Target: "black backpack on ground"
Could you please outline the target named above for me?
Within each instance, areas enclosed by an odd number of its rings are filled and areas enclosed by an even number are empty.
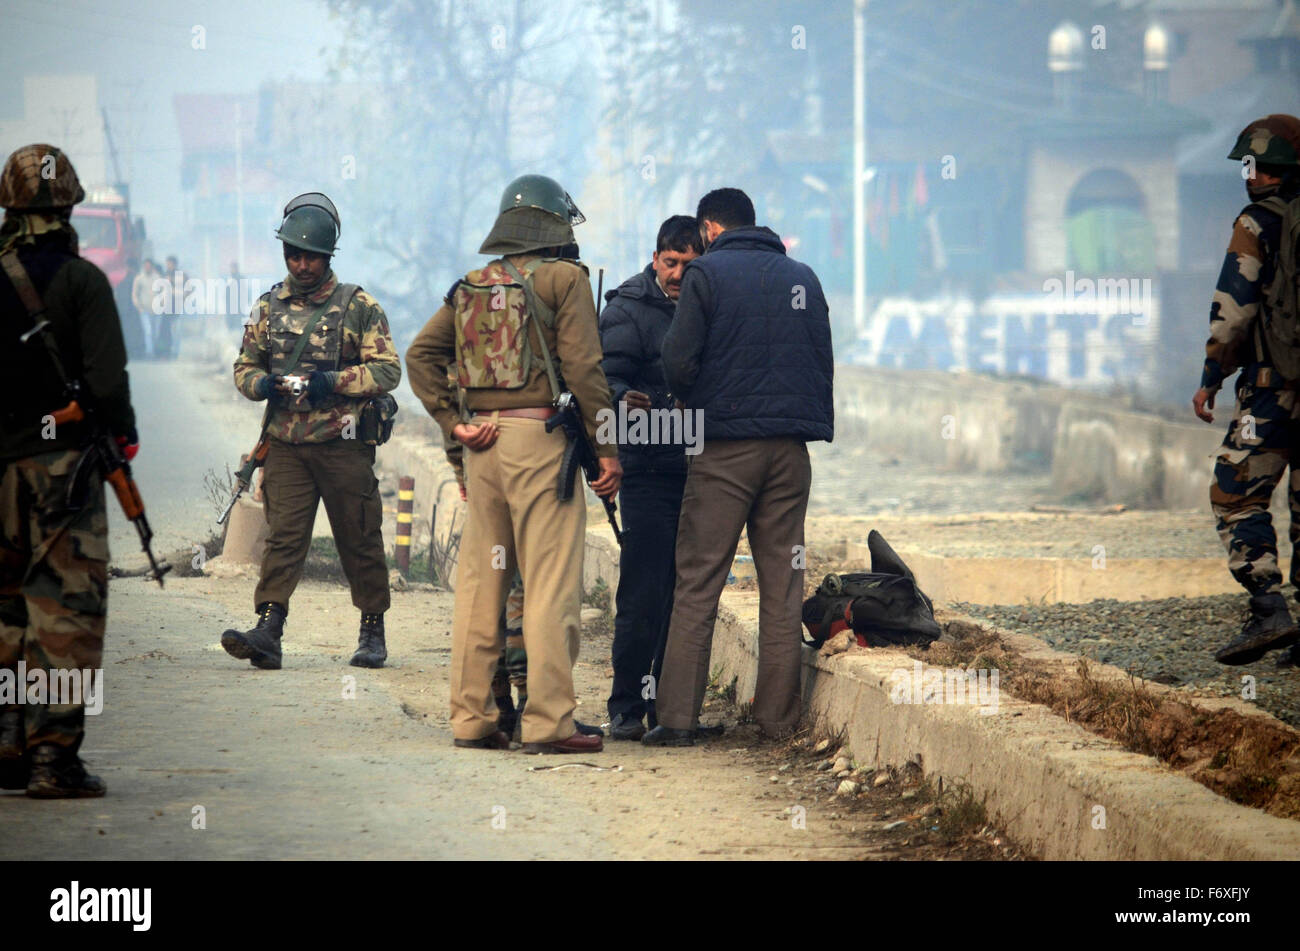
[[[803,642],[817,650],[825,641],[844,630],[852,630],[861,646],[928,645],[941,635],[941,629],[934,617],[931,601],[919,588],[911,571],[877,531],[871,530],[868,539],[872,572],[827,575],[815,593],[803,603],[802,618],[808,633]]]

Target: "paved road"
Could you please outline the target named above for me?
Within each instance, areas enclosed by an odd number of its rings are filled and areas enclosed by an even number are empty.
[[[107,798],[39,803],[16,793],[0,793],[0,859],[358,859],[610,857],[606,823],[564,786],[530,781],[521,756],[456,750],[430,727],[405,715],[400,705],[365,672],[348,668],[331,653],[296,644],[283,672],[262,672],[234,662],[217,647],[215,633],[229,622],[229,611],[213,601],[130,578],[113,582],[105,664],[105,711],[90,720],[83,755],[110,787]],[[342,698],[342,676],[357,673],[355,700]],[[506,808],[507,829],[493,828],[494,806]],[[194,807],[203,806],[206,829],[193,829]]]
[[[216,513],[203,483],[208,470],[224,475],[227,465],[236,469],[241,452],[247,452],[256,441],[260,409],[238,395],[233,387],[212,387],[213,366],[186,362],[139,362],[129,365],[132,396],[142,448],[132,466],[155,537],[155,551],[161,553],[187,548],[205,539],[214,528]],[[139,544],[135,529],[123,518],[115,500],[110,499],[110,546],[115,564],[135,564]],[[224,398],[217,406],[203,401],[215,393]]]

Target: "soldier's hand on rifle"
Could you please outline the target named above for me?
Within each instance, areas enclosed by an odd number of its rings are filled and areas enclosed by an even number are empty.
[[[495,443],[499,432],[497,425],[492,420],[479,424],[458,423],[452,431],[452,436],[472,451],[483,451]]]
[[[628,390],[623,398],[629,409],[636,409],[649,410],[652,405],[650,396],[644,392],[632,390]]]
[[[139,439],[137,430],[133,428],[127,435],[119,435],[115,437],[117,444],[121,450],[123,457],[128,462],[133,461],[137,454],[139,449]]]
[[[599,457],[600,476],[590,484],[593,491],[602,498],[612,498],[619,490],[623,473],[622,467],[617,457]]]
[[[1203,387],[1196,391],[1192,401],[1195,415],[1207,423],[1213,422],[1214,417],[1211,411],[1214,407],[1216,393]]]

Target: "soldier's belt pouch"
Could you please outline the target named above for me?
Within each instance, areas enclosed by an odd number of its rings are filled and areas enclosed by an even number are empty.
[[[377,446],[386,443],[390,437],[394,426],[394,418],[398,411],[398,404],[390,394],[384,394],[366,399],[361,409],[358,421],[358,439],[366,445]]]

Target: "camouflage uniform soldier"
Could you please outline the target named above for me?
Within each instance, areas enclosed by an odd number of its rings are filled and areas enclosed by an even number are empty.
[[[561,185],[543,176],[522,176],[505,189],[496,223],[479,252],[503,255],[454,284],[441,307],[411,345],[406,360],[413,390],[447,435],[464,444],[468,513],[458,567],[451,673],[451,721],[456,746],[506,749],[510,739],[500,730],[491,685],[499,661],[499,615],[516,567],[528,592],[523,609],[523,633],[530,668],[529,701],[520,726],[526,752],[594,752],[603,748],[600,736],[585,736],[575,728],[572,665],[576,659],[586,510],[579,497],[560,503],[555,490],[566,443],[561,431],[546,432],[545,421],[555,414],[550,372],[554,368],[581,405],[589,435],[594,441],[598,411],[612,412],[608,387],[600,367],[601,356],[593,296],[584,267],[557,256],[573,240],[572,225],[584,220]],[[602,496],[616,493],[621,474],[614,444],[598,446],[602,474],[591,486]],[[457,363],[467,408],[475,415],[468,424],[459,420],[445,375],[452,363]]]
[[[1286,647],[1300,635],[1281,591],[1282,581],[1269,506],[1272,493],[1290,465],[1291,545],[1300,540],[1300,483],[1291,454],[1300,430],[1299,380],[1282,378],[1267,345],[1263,328],[1270,317],[1266,298],[1277,271],[1282,215],[1276,206],[1300,195],[1300,120],[1288,115],[1272,115],[1246,126],[1228,158],[1243,160],[1250,203],[1237,217],[1211,307],[1210,330],[1201,385],[1192,402],[1197,416],[1211,423],[1214,399],[1224,380],[1240,369],[1236,385],[1236,408],[1216,462],[1210,494],[1218,531],[1228,551],[1230,572],[1250,593],[1250,615],[1237,638],[1216,652],[1216,660],[1233,666],[1255,662],[1271,650]],[[1292,559],[1291,581],[1300,580],[1300,559]]]
[[[325,196],[313,192],[290,201],[278,232],[289,272],[285,280],[259,299],[246,326],[241,353],[234,365],[235,385],[247,399],[271,401],[267,429],[270,439],[263,483],[266,516],[270,530],[254,597],[259,622],[247,633],[228,629],[221,638],[227,653],[265,669],[281,668],[281,638],[290,598],[300,578],[309,549],[318,505],[323,500],[355,606],[361,611],[359,645],[350,662],[353,666],[380,667],[387,657],[382,616],[391,603],[381,531],[382,508],[373,467],[375,449],[358,438],[358,423],[365,398],[392,391],[402,375],[384,312],[375,299],[356,286],[340,284],[329,266],[339,232],[337,212]],[[307,379],[297,395],[290,377]]]
[[[0,204],[7,210],[0,231],[0,310],[3,314],[4,339],[0,346],[0,374],[6,393],[0,437],[0,755],[0,789],[26,788],[27,795],[42,798],[103,796],[106,785],[86,772],[77,754],[84,737],[85,700],[47,694],[41,702],[14,703],[33,699],[19,667],[44,672],[53,691],[53,671],[101,671],[107,604],[107,522],[103,481],[92,476],[85,504],[70,510],[64,495],[81,454],[83,432],[77,423],[53,424],[50,415],[69,401],[40,333],[21,343],[19,337],[34,324],[18,288],[25,284],[40,298],[65,374],[82,383],[130,458],[136,442],[122,333],[110,286],[103,272],[78,256],[77,236],[70,224],[71,208],[85,197],[72,165],[59,149],[38,143],[15,151],[0,174]]]

